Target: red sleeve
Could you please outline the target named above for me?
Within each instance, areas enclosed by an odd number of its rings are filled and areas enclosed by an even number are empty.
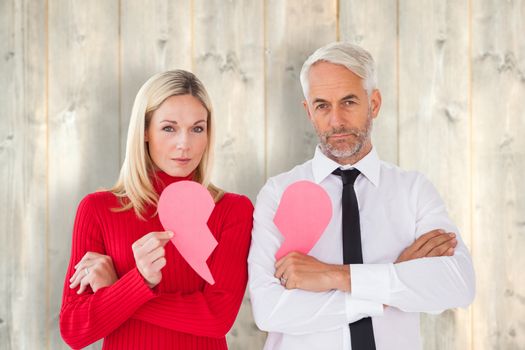
[[[215,285],[206,284],[203,291],[188,294],[176,293],[160,293],[158,297],[146,303],[134,314],[134,318],[156,325],[181,332],[202,336],[221,338],[225,336],[232,326],[238,313],[244,294],[247,282],[247,258],[251,237],[253,206],[247,197],[242,196],[233,204],[222,219],[222,230],[219,241],[209,265],[215,280]]]
[[[65,342],[73,348],[82,348],[108,335],[131,317],[142,304],[155,297],[154,293],[146,284],[136,268],[121,276],[118,281],[109,287],[100,289],[94,294],[90,288],[79,296],[74,289],[69,288],[69,279],[75,272],[74,265],[89,251],[105,254],[101,231],[97,218],[93,198],[86,196],[79,205],[74,225],[71,257],[65,279],[60,317],[60,331]],[[125,297],[126,303],[121,303]]]

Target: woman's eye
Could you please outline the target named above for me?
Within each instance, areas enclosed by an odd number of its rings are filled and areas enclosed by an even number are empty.
[[[193,131],[197,133],[202,133],[204,130],[204,128],[200,126],[197,126],[193,128]]]
[[[175,129],[171,126],[166,126],[161,129],[164,131],[169,132],[173,132],[174,130]]]

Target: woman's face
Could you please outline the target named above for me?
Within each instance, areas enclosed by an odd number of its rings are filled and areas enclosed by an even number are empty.
[[[208,140],[207,133],[207,111],[200,101],[191,95],[187,94],[168,97],[158,109],[154,111],[144,138],[149,145],[149,153],[156,167],[171,176],[182,177],[187,176],[197,168],[205,151]]]

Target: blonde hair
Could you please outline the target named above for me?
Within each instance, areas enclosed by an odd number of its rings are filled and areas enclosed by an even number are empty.
[[[200,101],[207,111],[207,133],[208,141],[202,158],[193,176],[193,180],[200,183],[208,189],[216,202],[222,197],[223,191],[211,184],[210,179],[213,157],[214,125],[212,107],[209,97],[201,81],[192,73],[182,70],[174,70],[156,74],[146,81],[137,94],[132,110],[128,131],[125,157],[118,180],[109,191],[115,194],[119,199],[122,207],[114,210],[123,211],[133,208],[139,218],[144,219],[143,215],[148,205],[156,206],[158,202],[158,195],[154,188],[151,177],[155,176],[154,163],[149,154],[145,140],[145,134],[153,114],[167,98],[177,95],[191,95]]]

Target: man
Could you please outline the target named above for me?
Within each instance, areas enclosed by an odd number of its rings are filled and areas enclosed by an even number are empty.
[[[379,160],[370,138],[373,119],[378,116],[382,97],[376,87],[375,68],[371,55],[360,47],[347,43],[333,43],[319,49],[306,60],[301,71],[305,110],[317,133],[320,142],[312,159],[286,173],[270,178],[258,195],[254,216],[254,224],[249,262],[249,286],[255,321],[259,328],[269,332],[264,349],[301,349],[408,350],[421,349],[419,329],[419,312],[438,313],[449,308],[469,306],[475,295],[475,279],[470,256],[447,212],[443,202],[432,184],[422,174],[404,171],[393,165]],[[321,238],[307,255],[293,252],[276,262],[275,253],[285,239],[272,221],[284,189],[298,180],[310,180],[324,187],[332,201],[333,215]]]

